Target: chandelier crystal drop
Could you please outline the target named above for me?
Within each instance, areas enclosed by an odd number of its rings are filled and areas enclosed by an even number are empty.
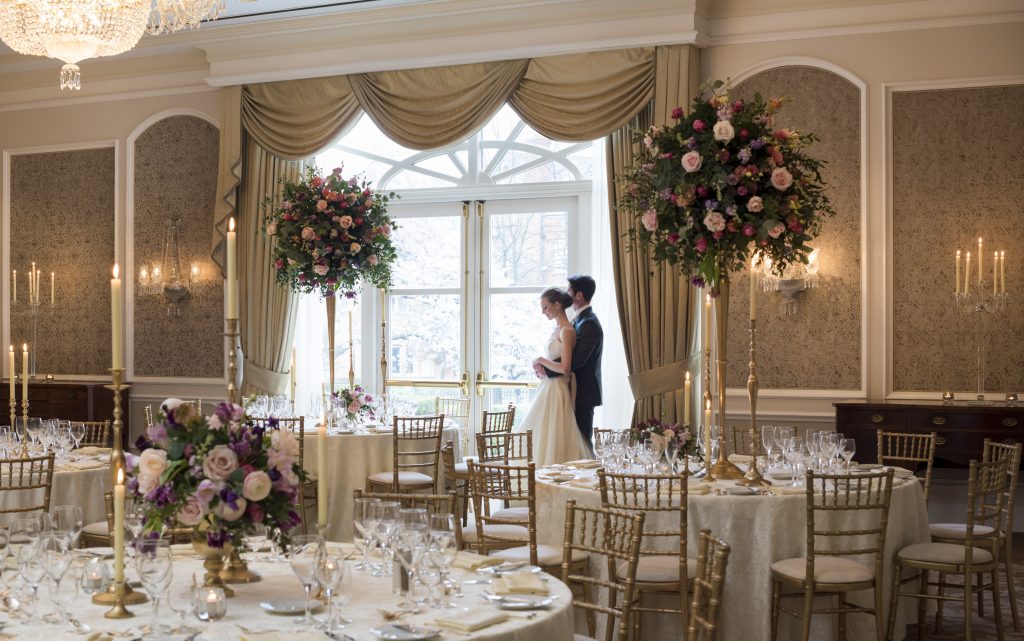
[[[87,59],[115,55],[131,50],[146,32],[156,34],[197,28],[203,20],[216,20],[225,10],[224,0],[0,0],[0,40],[20,54],[43,56],[63,61],[60,84],[61,89],[81,89],[79,61]]]

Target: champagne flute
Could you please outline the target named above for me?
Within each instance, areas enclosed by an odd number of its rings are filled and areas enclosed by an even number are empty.
[[[288,554],[289,562],[293,571],[302,584],[305,594],[305,613],[303,617],[294,619],[294,623],[300,624],[311,629],[316,622],[311,615],[311,603],[312,589],[317,583],[317,573],[318,557],[320,553],[319,538],[313,535],[295,535],[292,539]]]
[[[75,443],[75,449],[80,449],[80,444],[84,437],[86,432],[86,428],[83,422],[72,422],[70,431]]]
[[[443,562],[441,569],[441,583],[448,589],[453,587],[448,578],[448,573],[454,561],[458,551],[455,534],[455,518],[453,514],[447,513],[438,513],[430,516],[430,537],[431,545],[435,547]]]

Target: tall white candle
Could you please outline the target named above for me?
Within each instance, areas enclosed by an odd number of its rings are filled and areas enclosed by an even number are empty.
[[[1005,250],[1001,250],[1000,255],[1000,279],[1001,283],[1000,285],[1001,293],[1005,293],[1006,290],[1005,285]]]
[[[9,345],[8,373],[9,375],[9,397],[11,401],[16,400],[15,396],[16,392],[16,381],[15,356],[13,344]],[[10,428],[15,429],[13,425]]]
[[[13,270],[12,275],[12,282],[13,280],[12,289],[12,301],[16,303],[17,301],[17,270]]]
[[[755,260],[753,256],[751,258],[749,274],[750,295],[749,308],[749,316],[750,320],[756,320],[756,279]]]
[[[296,346],[293,344],[291,352],[290,373],[290,399],[293,404],[295,403],[296,381]]]
[[[117,477],[114,489],[114,515],[113,538],[115,582],[124,582],[124,564],[125,548],[124,544],[125,530],[125,491],[123,469],[119,467],[117,471]]]
[[[685,374],[684,385],[684,412],[683,425],[691,425],[690,417],[691,401],[691,380],[690,373],[688,370]]]
[[[227,275],[226,290],[227,308],[226,319],[238,319],[237,289],[237,235],[235,229],[235,220],[233,216],[229,221],[228,231],[226,235],[226,251]]]
[[[978,243],[978,262],[977,283],[979,288],[982,283],[983,271],[983,239],[979,236]]]
[[[111,304],[112,324],[111,328],[112,348],[112,369],[123,369],[122,338],[121,295],[121,280],[119,277],[119,267],[116,263],[113,268],[111,283]]]
[[[704,437],[705,459],[710,467],[711,462],[712,464],[711,457],[712,450],[711,443],[711,426],[712,416],[711,401],[709,397],[705,402],[704,417]]]
[[[993,291],[993,295],[998,294],[999,277],[998,279],[999,252],[995,251],[994,253],[992,271]]]
[[[703,334],[703,351],[706,353],[710,348],[711,326],[711,299],[710,294],[706,294],[705,301],[704,331]]]
[[[955,262],[956,266],[955,291],[956,295],[960,293],[961,264],[961,250],[958,249],[956,252],[956,258]]]
[[[965,268],[964,289],[964,295],[969,294],[970,279],[971,269],[971,253],[969,250],[966,254]]]
[[[22,375],[22,402],[25,403],[28,399],[28,384],[29,358],[29,354],[27,346],[27,343],[23,343]]]
[[[29,285],[30,289],[29,296],[29,300],[30,304],[34,303],[36,299],[36,289],[35,282],[37,278],[36,271],[36,263],[32,262],[31,270],[29,274]]]
[[[328,522],[327,499],[328,488],[327,483],[327,435],[326,416],[322,415],[318,427],[317,473],[318,491],[317,509],[318,517],[318,524],[321,528],[321,532],[324,532]]]

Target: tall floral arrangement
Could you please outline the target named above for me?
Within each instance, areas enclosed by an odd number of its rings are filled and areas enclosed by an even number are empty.
[[[806,148],[817,139],[813,134],[775,126],[775,116],[787,101],[783,98],[763,99],[759,94],[747,101],[730,98],[730,87],[719,81],[704,87],[687,115],[681,107],[673,111],[674,126],[654,127],[637,135],[639,152],[625,178],[620,205],[635,215],[635,223],[629,234],[633,247],[648,247],[654,260],[676,266],[699,286],[709,285],[713,290],[729,279],[729,274],[744,267],[752,253],[772,259],[773,269],[780,274],[789,264],[806,261],[812,249],[808,244],[819,232],[823,216],[833,214],[821,175],[822,161],[810,157]]]
[[[655,418],[640,421],[630,429],[630,433],[640,442],[650,441],[655,451],[663,451],[671,445],[686,455],[700,456],[700,449],[697,445],[697,441],[691,433],[688,427],[677,423],[671,423]]]
[[[158,419],[136,443],[140,452],[139,456],[127,455],[128,487],[146,506],[146,530],[159,532],[162,527],[194,527],[206,532],[207,542],[211,547],[222,547],[229,541],[241,544],[241,536],[258,525],[279,530],[286,543],[289,531],[301,522],[298,506],[301,484],[307,476],[299,464],[299,443],[288,429],[277,429],[272,418],[267,428],[255,425],[246,417],[241,406],[220,402],[211,416],[204,416],[191,405],[178,399],[168,399],[162,405]]]
[[[346,388],[331,394],[331,401],[339,414],[344,414],[347,419],[351,421],[364,416],[370,420],[374,420],[375,414],[373,405],[374,397],[366,392],[359,384],[352,389]]]
[[[306,293],[315,292],[327,298],[340,291],[351,299],[362,282],[381,288],[387,288],[391,281],[391,268],[397,254],[391,235],[396,226],[387,213],[387,204],[395,195],[376,192],[367,181],[354,177],[343,179],[341,168],[337,168],[325,177],[311,166],[299,182],[284,181],[281,201],[268,203],[270,210],[265,220],[266,233],[275,238],[271,258],[278,282],[295,291]]]

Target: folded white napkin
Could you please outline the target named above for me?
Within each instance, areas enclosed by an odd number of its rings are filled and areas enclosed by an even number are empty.
[[[557,483],[562,483],[572,481],[576,476],[572,473],[551,473],[553,474],[542,476],[538,475],[539,480],[545,480]]]
[[[77,471],[81,471],[101,468],[109,465],[109,462],[90,459],[85,459],[77,461],[66,461],[61,467],[68,470]]]
[[[550,593],[548,587],[537,574],[530,572],[514,572],[495,578],[491,585],[491,593],[501,596],[508,595],[546,595]]]
[[[695,483],[688,483],[687,488],[687,493],[690,495],[702,495],[710,493],[711,489],[711,486],[705,483],[701,482]]]
[[[503,564],[504,560],[497,557],[491,557],[478,554],[468,551],[459,551],[456,556],[451,566],[461,569],[473,571],[483,568]]]
[[[772,485],[767,488],[772,494],[781,495],[789,495],[806,494],[806,487],[801,487]]]
[[[451,614],[440,616],[434,619],[434,623],[440,626],[463,633],[470,633],[508,620],[509,616],[505,612],[482,608],[473,608],[471,609],[461,609]]]
[[[582,459],[568,462],[564,465],[581,469],[592,469],[601,467],[603,465],[600,461],[592,459]]]
[[[599,480],[591,477],[584,477],[582,478],[574,478],[567,484],[577,487],[588,489],[593,489],[599,486]]]
[[[92,456],[104,454],[110,454],[111,448],[92,446],[84,446],[74,451],[78,454],[86,456]]]

